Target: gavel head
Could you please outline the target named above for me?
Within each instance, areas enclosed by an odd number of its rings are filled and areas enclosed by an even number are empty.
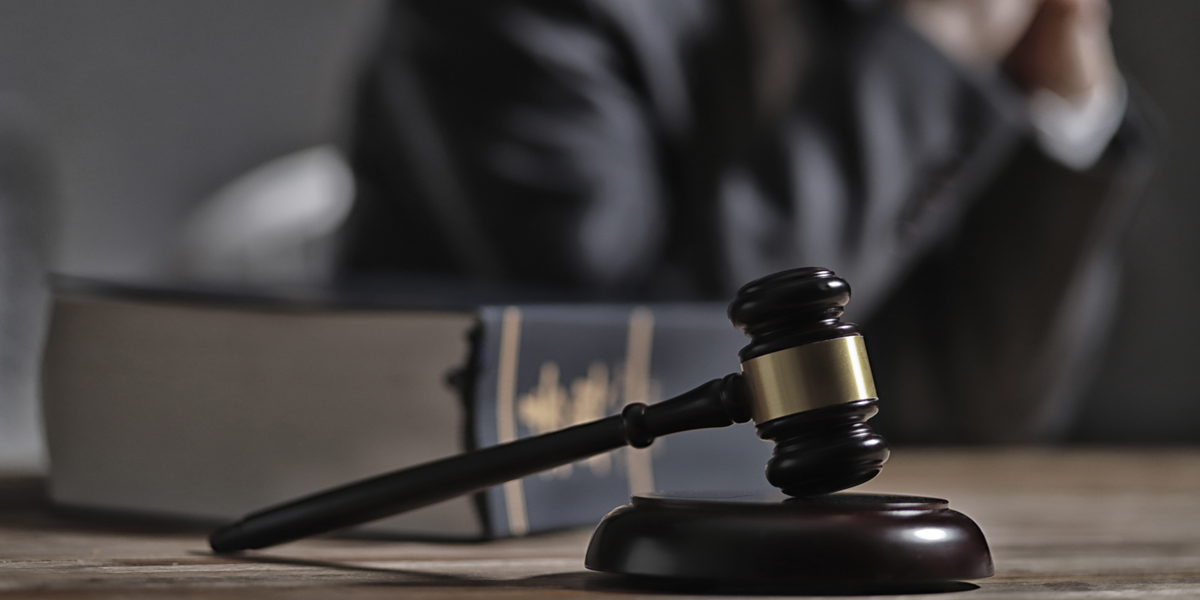
[[[732,323],[752,339],[739,353],[754,421],[760,438],[776,442],[774,453],[766,468],[768,481],[790,496],[822,494],[849,488],[875,477],[890,454],[886,442],[865,423],[878,412],[876,393],[863,339],[854,324],[839,321],[850,296],[849,283],[823,268],[801,268],[777,273],[751,282],[740,289],[728,312]]]

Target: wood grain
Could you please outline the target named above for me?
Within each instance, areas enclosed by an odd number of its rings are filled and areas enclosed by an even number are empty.
[[[44,505],[40,478],[0,476],[0,597],[57,598],[230,598],[234,597],[341,598],[671,598],[680,594],[632,588],[625,580],[583,570],[581,561],[591,531],[575,531],[479,544],[448,544],[333,538],[308,540],[238,557],[214,556],[206,550],[206,529],[184,525],[65,515]],[[1005,449],[899,448],[880,477],[862,488],[867,490],[942,496],[979,523],[991,542],[998,574],[964,597],[986,599],[1200,597],[1200,448],[1164,449],[1080,449],[1030,448]]]

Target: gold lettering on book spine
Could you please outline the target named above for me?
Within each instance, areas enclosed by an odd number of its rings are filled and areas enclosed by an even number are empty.
[[[496,400],[498,444],[508,443],[517,439],[517,431],[514,398],[516,393],[518,360],[520,347],[521,317],[520,309],[514,306],[509,306],[503,312],[501,328]],[[527,534],[529,529],[528,516],[522,481],[517,479],[503,484],[507,516],[510,534],[520,536]]]
[[[878,397],[862,336],[849,336],[785,349],[743,362],[742,367],[751,391],[753,420],[759,424],[777,418],[820,407]]]
[[[624,399],[626,405],[635,402],[650,404],[656,401],[655,382],[651,378],[651,357],[653,344],[654,316],[652,310],[646,307],[637,307],[631,312],[628,330],[626,358],[624,373]],[[651,448],[624,448],[628,482],[631,494],[655,491],[655,487]]]
[[[555,361],[546,361],[540,367],[538,385],[521,396],[517,404],[517,414],[521,424],[533,435],[540,435],[603,418],[618,399],[619,387],[610,379],[608,366],[602,361],[591,362],[586,377],[574,379],[568,388],[560,382],[560,367]],[[607,452],[583,460],[593,475],[599,477],[607,476],[612,469],[612,457]],[[539,474],[543,479],[570,478],[574,468],[571,463]]]

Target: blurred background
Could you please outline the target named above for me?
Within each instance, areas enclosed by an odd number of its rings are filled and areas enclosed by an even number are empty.
[[[349,196],[340,165],[319,147],[343,144],[357,69],[375,37],[384,6],[376,0],[96,0],[85,3],[51,0],[7,0],[0,4],[0,119],[9,142],[0,147],[0,168],[20,175],[0,190],[0,359],[0,468],[38,470],[45,466],[36,407],[37,359],[44,316],[39,271],[103,278],[148,279],[176,273],[189,229],[222,222],[220,213],[195,214],[204,201],[272,182],[229,184],[252,169],[293,152],[319,148],[275,169],[282,173],[301,163],[312,166],[313,209],[304,234],[319,239],[323,222],[336,220]],[[1189,362],[1200,355],[1200,254],[1200,168],[1200,113],[1194,109],[1200,90],[1200,38],[1193,30],[1200,17],[1200,4],[1190,0],[1113,0],[1113,43],[1127,78],[1151,98],[1159,135],[1157,169],[1131,230],[1121,315],[1106,363],[1069,438],[1077,442],[1182,443],[1200,441],[1200,402],[1194,401],[1200,371]],[[298,261],[291,273],[320,268],[320,250]]]

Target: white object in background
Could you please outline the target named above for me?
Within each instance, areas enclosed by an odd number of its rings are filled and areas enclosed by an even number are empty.
[[[178,263],[178,274],[188,280],[208,283],[258,285],[318,284],[327,280],[331,273],[334,248],[333,238],[350,211],[354,195],[354,178],[341,153],[333,146],[318,146],[273,160],[250,171],[228,184],[199,206],[185,225]]]
[[[1098,161],[1123,121],[1127,106],[1127,89],[1122,79],[1118,79],[1108,85],[1099,85],[1077,97],[1066,98],[1047,90],[1038,90],[1031,95],[1029,102],[1030,116],[1039,145],[1046,153],[1060,162],[1076,170],[1086,170]]]

